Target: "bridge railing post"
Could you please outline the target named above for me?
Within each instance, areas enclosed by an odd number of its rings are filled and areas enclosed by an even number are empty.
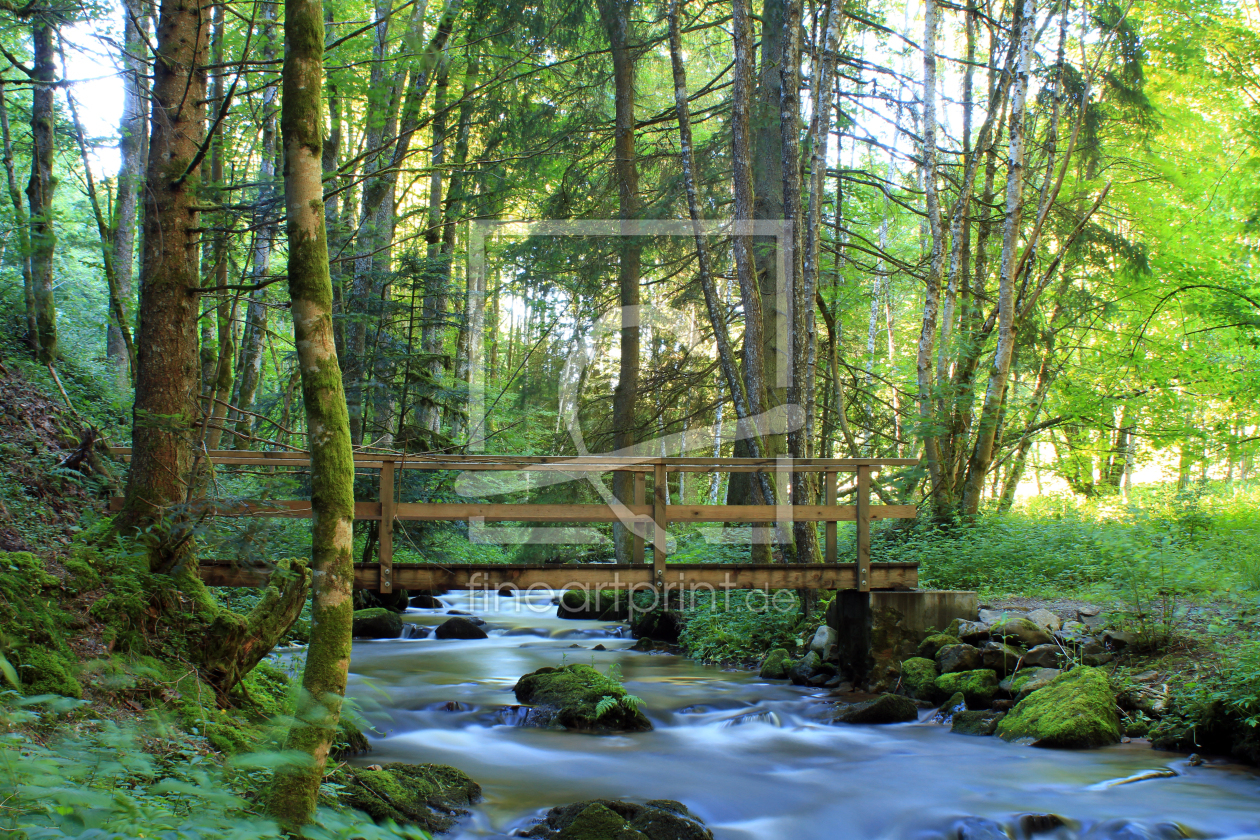
[[[856,529],[857,545],[857,573],[858,592],[869,592],[871,587],[870,528],[870,498],[871,464],[857,465]]]
[[[654,465],[653,544],[653,582],[658,588],[659,593],[664,591],[667,552],[667,511],[668,489],[667,466],[663,463],[658,463]]]
[[[632,529],[633,536],[632,541],[632,554],[631,563],[636,564],[644,564],[645,549],[646,525],[641,522],[636,521]],[[638,507],[646,504],[645,498],[646,472],[636,471],[633,475],[633,503]]]
[[[388,594],[393,592],[392,534],[395,511],[394,488],[394,477],[395,461],[383,459],[380,471],[379,482],[379,494],[381,514],[378,531],[379,593]]]
[[[827,564],[834,564],[838,562],[838,553],[837,520],[830,519],[825,522],[825,552],[824,559]],[[836,471],[826,471],[824,475],[824,484],[825,504],[834,507],[837,503],[837,483],[838,475]]]

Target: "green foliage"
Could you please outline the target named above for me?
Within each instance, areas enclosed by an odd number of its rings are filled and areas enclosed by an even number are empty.
[[[794,593],[784,590],[769,593],[753,590],[699,596],[689,601],[684,612],[686,624],[678,640],[690,656],[707,661],[758,661],[767,650],[777,648],[796,649],[798,643],[797,634],[801,620],[799,603]]]
[[[248,794],[263,789],[272,768],[296,759],[277,753],[254,754],[226,764],[216,761],[200,738],[154,741],[162,726],[146,726],[146,734],[105,721],[89,721],[86,726],[60,728],[64,734],[45,746],[21,735],[24,727],[54,724],[59,717],[78,708],[74,700],[36,706],[9,693],[0,696],[0,799],[6,806],[0,813],[0,829],[16,840],[54,840],[91,837],[114,840],[149,837],[167,840],[279,840],[286,836],[276,824],[262,815]],[[322,807],[313,823],[300,835],[315,840],[383,840],[428,837],[424,832],[390,823],[375,824],[361,813]]]

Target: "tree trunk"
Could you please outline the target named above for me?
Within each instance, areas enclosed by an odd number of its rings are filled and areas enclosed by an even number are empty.
[[[16,175],[7,103],[4,92],[4,83],[0,80],[0,129],[3,133],[3,160],[6,172],[7,186],[14,213],[14,225],[18,239],[19,257],[23,279],[25,309],[26,339],[33,352],[36,348],[38,332],[37,306],[31,270],[31,250],[29,222]]]
[[[255,285],[263,283],[269,273],[273,243],[278,231],[274,219],[276,143],[276,87],[270,86],[264,90],[262,100],[262,133],[258,179],[259,187],[253,214],[255,241],[252,256],[251,277]],[[253,416],[251,412],[262,372],[264,338],[268,328],[268,308],[265,303],[266,292],[265,288],[255,288],[250,294],[242,340],[235,406],[235,448],[247,449],[253,434]],[[274,34],[277,4],[270,2],[262,4],[264,60],[275,60]]]
[[[619,190],[618,218],[624,221],[637,219],[639,211],[639,194],[635,142],[635,56],[631,53],[630,0],[598,0],[600,17],[608,38],[613,60],[615,96],[615,172]],[[638,393],[640,354],[640,329],[639,324],[641,243],[636,235],[624,235],[619,238],[618,288],[621,311],[621,338],[618,380],[613,397],[614,450],[629,450],[638,441],[635,409]],[[615,553],[619,563],[630,562],[633,535],[617,522],[614,526]],[[615,472],[613,486],[615,496],[625,504],[633,504],[633,480],[630,472]]]
[[[113,268],[126,324],[131,322],[136,231],[141,179],[147,152],[148,103],[147,30],[149,5],[141,0],[124,0],[124,46],[122,58],[124,69],[124,101],[119,133],[120,166],[117,175],[116,198],[112,223]],[[107,354],[114,366],[119,388],[131,387],[133,376],[132,364],[119,322],[116,318],[108,327]]]
[[[155,525],[149,563],[154,571],[167,572],[177,565],[191,538],[187,517],[175,509],[186,501],[193,470],[192,443],[198,415],[198,253],[200,218],[197,195],[200,165],[194,165],[205,131],[206,89],[205,54],[210,20],[201,7],[174,0],[164,0],[159,13],[152,99],[153,115],[144,200],[141,273],[140,318],[137,334],[136,392],[133,410],[133,450],[123,511],[114,524],[122,534],[135,534]]]
[[[36,306],[36,356],[41,363],[53,364],[58,356],[57,314],[54,293],[54,254],[57,242],[53,223],[55,191],[58,183],[53,174],[55,147],[55,115],[54,106],[55,56],[53,42],[55,27],[50,16],[40,14],[31,26],[34,49],[32,78],[36,83],[32,89],[31,124],[31,174],[26,191],[29,205],[31,279]]]
[[[1015,290],[1024,181],[1024,124],[1032,37],[1036,22],[1034,0],[1024,0],[1019,30],[1019,51],[1010,110],[1008,172],[998,300],[998,343],[977,428],[977,437],[968,465],[961,507],[963,513],[970,515],[978,511],[985,478],[993,461],[994,442],[998,432],[999,412],[1004,400],[1015,341]]]
[[[284,747],[310,757],[309,763],[287,765],[276,772],[268,803],[269,812],[291,830],[306,824],[313,815],[329,750],[336,732],[348,676],[353,612],[353,569],[354,469],[348,414],[332,326],[332,289],[326,236],[322,179],[322,95],[324,28],[321,0],[285,0],[282,130],[285,155],[285,199],[289,253],[288,272],[295,340],[301,371],[311,460],[313,601],[311,636],[295,718]]]

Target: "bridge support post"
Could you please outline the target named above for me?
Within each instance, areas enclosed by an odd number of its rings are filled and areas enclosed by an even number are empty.
[[[871,467],[867,465],[858,465],[857,470],[856,528],[857,545],[858,590],[863,593],[869,593],[871,587],[870,580],[870,568],[871,564],[870,551],[870,493]]]
[[[636,522],[633,527],[632,556],[631,563],[636,564],[644,564],[645,550],[646,526],[640,522]],[[633,472],[633,503],[638,506],[646,504],[645,497],[646,472]]]
[[[668,514],[667,510],[668,488],[667,467],[662,463],[658,463],[654,466],[653,543],[653,582],[658,592],[663,593],[664,589],[667,552],[667,526]]]
[[[393,593],[392,529],[395,512],[394,485],[394,474],[395,462],[391,460],[383,460],[380,471],[379,482],[379,496],[381,508],[381,517],[378,530],[379,590],[382,594]]]
[[[838,562],[838,548],[837,525],[836,521],[830,520],[825,523],[825,548],[824,561],[829,564],[834,564]],[[834,471],[824,472],[824,482],[825,504],[834,507],[837,503],[837,484],[838,474]]]

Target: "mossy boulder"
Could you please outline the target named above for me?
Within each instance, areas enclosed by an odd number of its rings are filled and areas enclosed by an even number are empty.
[[[936,680],[939,675],[939,671],[935,662],[931,659],[920,657],[914,657],[904,661],[901,666],[902,670],[902,683],[907,694],[917,699],[928,701],[934,701],[940,696],[936,684]]]
[[[551,808],[543,822],[525,831],[522,836],[550,840],[712,840],[712,833],[680,803],[672,800],[651,800],[643,804],[616,800],[592,800]]]
[[[771,651],[767,654],[761,665],[759,676],[764,679],[774,679],[779,680],[788,679],[793,663],[791,655],[786,649],[779,648]]]
[[[968,705],[974,708],[989,706],[999,689],[999,685],[996,673],[986,668],[940,675],[936,681],[937,689],[945,696],[958,692],[963,694]]]
[[[402,635],[403,623],[400,617],[397,613],[382,607],[375,607],[354,611],[352,630],[354,637],[369,639],[396,639]]]
[[[917,721],[918,717],[918,708],[914,702],[905,696],[889,694],[885,694],[872,700],[847,706],[839,710],[832,718],[833,723],[863,724],[885,724]]]
[[[951,732],[958,734],[977,736],[990,736],[994,734],[1001,720],[1005,716],[1005,712],[986,710],[977,710],[975,711],[960,711],[953,715],[952,719]]]
[[[638,699],[628,694],[619,680],[588,665],[575,664],[559,668],[545,667],[520,678],[514,689],[518,703],[534,706],[538,714],[537,719],[546,725],[581,731],[647,731],[654,727],[641,710]]]
[[[980,651],[974,646],[967,644],[957,644],[943,646],[936,655],[935,660],[941,673],[952,673],[976,670],[982,667],[982,661]]]
[[[457,817],[468,813],[466,808],[480,800],[482,795],[480,786],[461,771],[445,765],[391,763],[367,767],[344,766],[338,770],[334,778],[342,787],[339,796],[344,805],[364,812],[380,823],[387,820],[418,826],[428,832],[445,832],[454,825]]]
[[[1010,673],[1018,667],[1024,654],[1022,649],[1000,642],[989,641],[982,643],[979,649],[981,656],[981,667],[995,671],[1001,677]]]
[[[966,701],[964,696],[961,692],[957,692],[952,695],[941,705],[933,716],[932,721],[939,724],[950,725],[955,715],[967,711]]]
[[[72,673],[74,667],[68,658],[57,652],[39,646],[25,646],[13,655],[16,668],[24,693],[29,696],[48,694],[56,694],[79,699],[83,694],[82,687]]]
[[[1052,680],[1049,685],[1029,695],[1017,704],[998,726],[997,735],[1008,741],[1029,741],[1039,746],[1069,748],[1092,748],[1118,742],[1122,735],[1114,693],[1104,671],[1086,666],[1080,666]]]
[[[627,621],[630,617],[631,598],[625,591],[603,590],[590,591],[579,589],[566,589],[561,596],[556,617],[563,619],[608,621]]]
[[[919,643],[917,654],[920,658],[934,660],[940,649],[949,645],[955,645],[963,643],[958,637],[943,633],[936,633],[928,636]]]
[[[1033,621],[1021,616],[1010,616],[991,626],[990,631],[992,638],[1011,644],[1016,644],[1027,649],[1044,644],[1053,643],[1053,636]]]
[[[1061,675],[1062,671],[1057,669],[1039,668],[1020,668],[1000,682],[1000,688],[1014,696],[1018,696],[1025,686],[1034,681],[1049,681]]]

